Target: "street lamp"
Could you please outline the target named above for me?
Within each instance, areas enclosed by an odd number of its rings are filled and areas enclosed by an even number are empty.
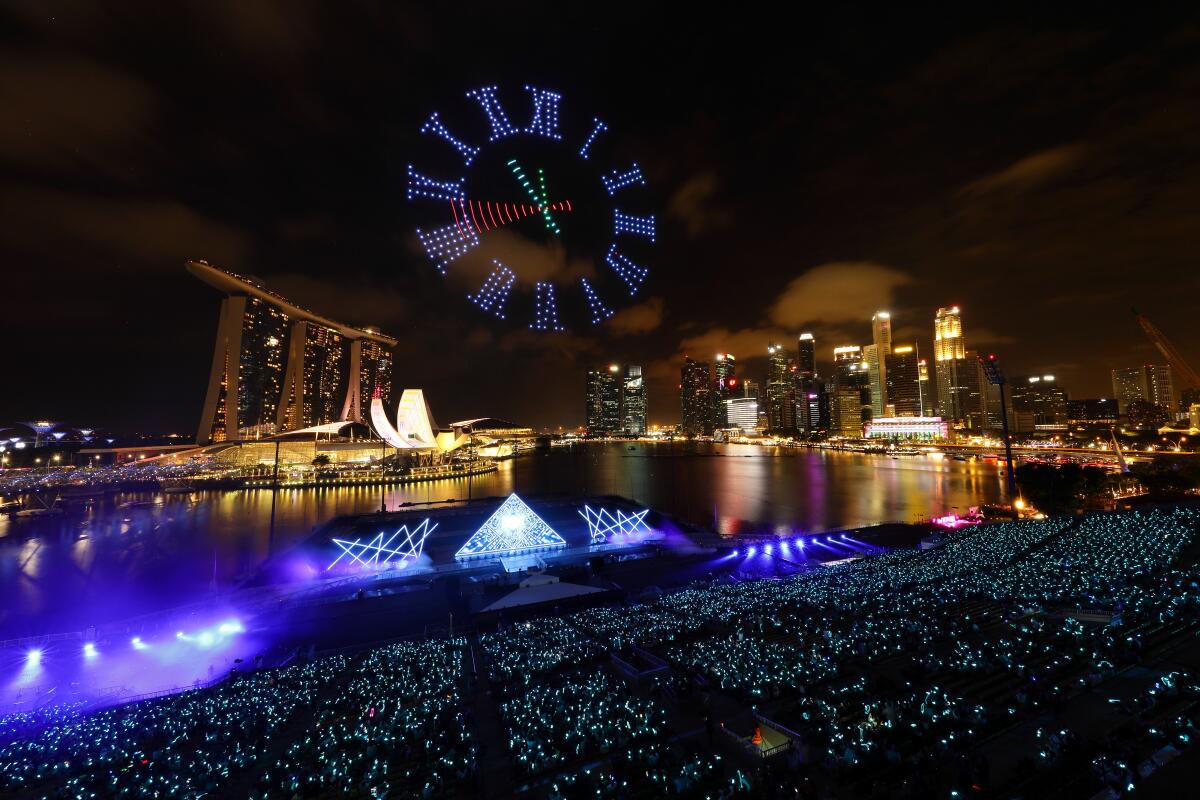
[[[995,354],[989,354],[987,358],[978,357],[989,384],[999,387],[1000,397],[1000,412],[1006,459],[1006,483],[1014,520],[1018,520],[1020,511],[1016,503],[1017,499],[1011,446],[1005,398],[1005,388],[1006,380]]]

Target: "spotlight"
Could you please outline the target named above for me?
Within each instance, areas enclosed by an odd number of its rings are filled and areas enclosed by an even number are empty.
[[[31,649],[26,652],[26,663],[35,665],[39,664],[42,658],[43,652],[41,649],[34,648],[36,649]]]
[[[185,635],[183,631],[177,631],[176,636],[177,639],[184,639]]]
[[[746,555],[750,556],[754,556],[757,552],[757,548],[753,546],[749,547]]]
[[[799,538],[797,541],[798,546],[803,549],[806,545],[806,544],[803,538]]]
[[[205,647],[211,646],[215,641],[215,637],[213,633],[209,631],[202,631],[197,638],[198,643],[202,646]]]
[[[736,558],[739,554],[739,550],[738,549],[734,549],[731,555]]]
[[[85,658],[94,658],[99,654],[93,642],[86,642],[83,647],[83,654]]]
[[[131,640],[131,646],[136,650],[142,650],[147,649],[148,646],[143,642],[140,636],[134,636]]]
[[[235,620],[223,623],[218,628],[218,632],[224,635],[227,635],[244,632],[244,628],[240,621]]]

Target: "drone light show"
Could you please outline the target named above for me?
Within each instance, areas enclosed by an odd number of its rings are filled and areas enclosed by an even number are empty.
[[[385,539],[386,534],[382,532],[367,541],[359,539],[352,541],[334,538],[331,541],[340,548],[341,552],[326,569],[332,569],[340,563],[346,566],[369,568],[392,566],[403,567],[421,557],[426,539],[436,529],[437,525],[426,519],[411,529],[406,525],[401,527]]]
[[[578,511],[588,524],[591,544],[602,544],[617,538],[626,538],[639,533],[647,533],[651,531],[644,521],[650,510],[644,509],[629,515],[618,509],[615,513],[604,509],[595,510],[586,505]]]
[[[466,101],[427,115],[417,146],[422,166],[408,165],[407,198],[413,206],[416,242],[441,275],[464,280],[465,297],[477,308],[498,321],[549,334],[602,324],[614,316],[622,299],[634,297],[650,272],[642,263],[657,234],[656,216],[640,213],[648,181],[643,167],[624,153],[601,118],[574,113],[562,93],[526,84],[523,92],[506,93],[504,86],[488,85],[465,92]],[[537,252],[552,260],[582,266],[567,278],[548,274]],[[519,240],[529,259],[512,256],[513,240]],[[617,253],[617,246],[632,248],[631,256]],[[503,270],[490,269],[502,260]]]
[[[510,495],[456,553],[456,558],[468,558],[484,556],[496,557],[566,546],[565,540],[535,513],[516,493]]]

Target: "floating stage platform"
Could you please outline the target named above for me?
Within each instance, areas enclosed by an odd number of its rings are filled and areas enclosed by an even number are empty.
[[[674,519],[619,496],[533,497],[526,500],[516,494],[448,504],[421,504],[381,513],[337,517],[322,527],[283,559],[301,557],[324,578],[445,574],[486,573],[520,574],[566,563],[584,563],[590,558],[632,554],[641,551],[654,552],[687,534],[687,530]]]

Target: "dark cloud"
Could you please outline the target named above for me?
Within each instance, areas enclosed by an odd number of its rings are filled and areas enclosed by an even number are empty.
[[[1069,171],[1077,165],[1084,156],[1084,148],[1079,145],[1066,145],[1030,155],[995,173],[973,181],[963,191],[969,193],[981,193],[999,191],[1020,192],[1037,186]]]
[[[7,249],[43,258],[43,249],[51,243],[56,251],[79,259],[69,264],[70,272],[102,270],[114,273],[133,270],[177,270],[187,258],[205,258],[217,264],[242,265],[252,244],[247,233],[208,217],[170,198],[132,199],[63,191],[30,185],[0,184],[0,203],[5,209],[6,223],[0,227],[0,240]]]
[[[876,311],[891,308],[896,288],[912,282],[911,276],[895,268],[871,262],[837,262],[818,265],[808,270],[788,283],[768,312],[771,320],[778,326],[798,331],[804,327],[819,323],[842,323],[868,321]]]
[[[0,108],[4,109],[5,124],[0,125],[0,158],[13,174],[41,170],[59,175],[102,173],[117,180],[144,176],[144,148],[155,147],[154,136],[158,119],[158,97],[145,81],[117,68],[71,53],[18,50],[0,53]]]
[[[660,297],[656,297],[619,311],[609,322],[608,326],[611,331],[619,335],[632,335],[649,333],[658,329],[663,322],[664,308],[664,300]]]
[[[671,197],[667,206],[667,213],[682,223],[689,237],[697,237],[703,233],[724,228],[732,224],[732,214],[722,206],[719,198],[720,182],[713,172],[703,172],[686,181]]]

